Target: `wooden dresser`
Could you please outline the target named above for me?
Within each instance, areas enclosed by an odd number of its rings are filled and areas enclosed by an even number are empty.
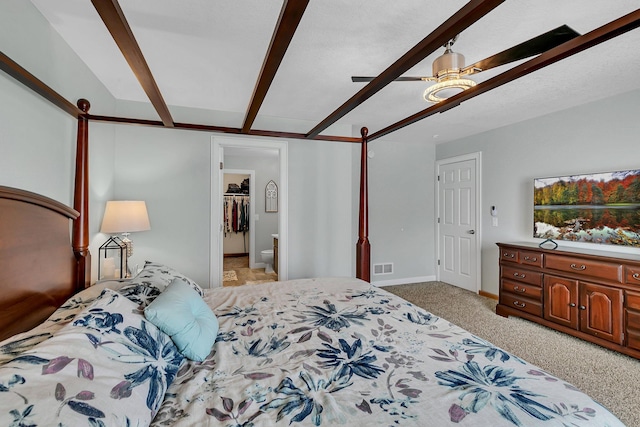
[[[498,243],[500,272],[499,303],[496,307],[496,313],[503,316],[518,316],[640,359],[640,255],[635,255],[576,249],[560,248],[553,250],[540,248],[534,243]]]

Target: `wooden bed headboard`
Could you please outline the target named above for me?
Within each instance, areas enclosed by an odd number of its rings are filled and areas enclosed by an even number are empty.
[[[79,288],[76,279],[77,261],[71,244],[70,221],[79,217],[78,212],[56,201],[37,194],[0,185],[0,340],[19,332],[29,329],[45,319],[72,294]]]

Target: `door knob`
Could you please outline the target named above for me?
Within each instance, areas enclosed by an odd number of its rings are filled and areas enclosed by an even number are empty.
[[[468,230],[467,233],[470,234],[475,234],[475,230]]]

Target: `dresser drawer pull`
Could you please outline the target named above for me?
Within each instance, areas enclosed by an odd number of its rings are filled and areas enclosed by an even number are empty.
[[[586,310],[586,306],[582,305],[580,305],[579,308],[581,310]]]
[[[518,307],[522,308],[526,307],[526,304],[524,303],[522,303],[518,301],[514,301],[513,304]]]
[[[576,304],[574,303],[570,303],[569,306],[572,307],[576,307]]]
[[[634,273],[632,276],[632,278],[636,280],[640,280],[640,273]]]
[[[514,258],[515,256],[515,254],[511,253],[503,253],[503,257]]]
[[[514,286],[513,290],[517,292],[524,293],[526,293],[526,289],[525,288],[521,288],[517,286]]]
[[[530,261],[537,262],[537,257],[532,257],[532,258],[528,256],[525,256],[524,259],[526,261]]]
[[[514,277],[523,278],[527,277],[526,276],[526,275],[522,273],[523,274],[516,272],[514,273]]]
[[[583,264],[582,264],[578,267],[577,265],[572,263],[570,266],[571,268],[575,270],[582,271],[586,269],[586,266]]]

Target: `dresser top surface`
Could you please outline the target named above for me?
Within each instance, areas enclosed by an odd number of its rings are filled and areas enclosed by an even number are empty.
[[[500,242],[496,243],[499,247],[509,247],[517,249],[522,249],[536,251],[547,254],[576,255],[582,255],[590,257],[598,257],[628,261],[633,261],[636,263],[640,263],[640,248],[637,253],[616,252],[607,250],[587,249],[576,247],[559,246],[555,249],[540,247],[538,243],[534,242]]]

